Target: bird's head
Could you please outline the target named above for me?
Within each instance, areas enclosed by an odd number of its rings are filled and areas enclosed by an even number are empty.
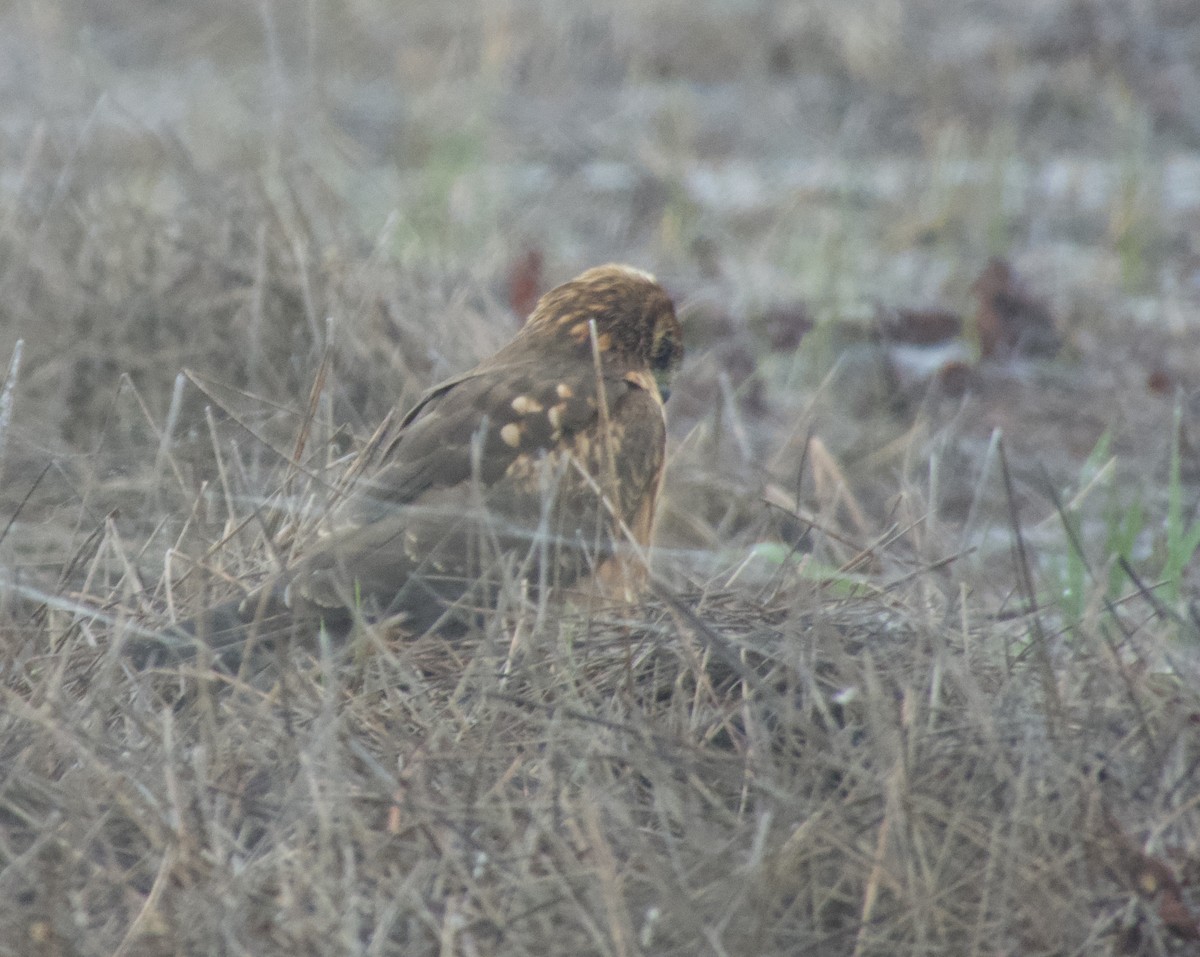
[[[645,370],[654,374],[664,401],[669,393],[669,380],[683,358],[682,332],[671,298],[651,274],[626,265],[610,264],[590,269],[542,295],[522,332],[535,335],[553,335],[561,340],[563,347],[591,352],[593,348],[598,351],[602,366],[617,370]],[[595,342],[594,348],[591,328],[595,323]]]

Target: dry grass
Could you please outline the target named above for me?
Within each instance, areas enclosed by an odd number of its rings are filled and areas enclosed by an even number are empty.
[[[1189,522],[1194,501],[1194,300],[1180,286],[1193,253],[1179,237],[1192,208],[1073,208],[1085,268],[1053,288],[1069,355],[1045,367],[980,372],[972,399],[885,396],[825,324],[798,352],[772,345],[766,307],[803,296],[821,322],[850,317],[890,282],[914,299],[963,288],[995,234],[1052,228],[1036,197],[1014,207],[988,176],[1017,162],[990,154],[1016,129],[1031,137],[1064,116],[1101,143],[1123,88],[1187,145],[1187,108],[1155,101],[1144,75],[1149,27],[1093,4],[1095,36],[1076,37],[1053,13],[976,53],[1015,2],[991,4],[973,33],[951,14],[942,46],[927,37],[932,5],[854,4],[867,29],[850,29],[831,5],[612,4],[560,19],[532,4],[464,6],[461,23],[430,3],[396,17],[370,3],[307,6],[307,19],[215,1],[133,25],[36,1],[21,18],[46,83],[3,151],[0,203],[0,365],[24,344],[0,401],[0,955],[337,954],[1028,955],[1189,953],[1200,869],[1200,696],[1194,607],[1154,594],[1176,403]],[[191,664],[137,672],[122,645],[264,575],[321,514],[347,461],[388,409],[504,342],[516,324],[504,305],[504,268],[536,236],[555,278],[616,255],[656,268],[681,295],[692,351],[672,404],[672,458],[653,590],[635,607],[525,603],[518,583],[479,631],[453,641],[361,627],[349,642],[280,645],[235,678]],[[768,157],[785,148],[854,156],[840,185],[786,186],[764,206],[688,178],[706,162]],[[173,56],[212,101],[148,121],[79,94],[68,53],[83,21],[81,60],[115,87],[164,79]],[[1109,588],[1116,561],[1098,530],[1136,495],[1147,511],[1138,572]],[[242,82],[285,72],[294,84],[264,133],[246,132]],[[909,149],[915,202],[875,189],[870,158]],[[799,96],[817,133],[791,140],[771,116]],[[1088,559],[1073,566],[1054,500],[1066,501]],[[394,116],[374,103],[376,70],[409,95]],[[1144,372],[1164,357],[1178,396],[1147,396]],[[1158,139],[1107,161],[1154,166]],[[1151,312],[1165,324],[1114,338],[1129,315]],[[1200,27],[1165,2],[1155,14],[1180,32]],[[1115,460],[1082,465],[1106,429]],[[762,115],[720,107],[721,98],[775,104]],[[1077,567],[1081,591],[1062,601],[1063,568]],[[1082,70],[1105,95],[1080,95]],[[864,113],[836,121],[848,96]],[[921,67],[900,55],[919,40]]]

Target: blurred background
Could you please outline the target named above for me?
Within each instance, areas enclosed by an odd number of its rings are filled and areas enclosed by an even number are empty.
[[[1020,0],[602,1],[579,7],[526,0],[487,2],[130,2],[20,0],[0,12],[0,362],[25,340],[3,466],[6,511],[87,501],[91,521],[115,508],[143,534],[158,520],[138,505],[152,486],[165,513],[187,508],[198,481],[215,476],[211,431],[233,415],[280,454],[241,434],[249,470],[282,461],[323,361],[329,360],[317,418],[330,459],[433,381],[472,362],[509,337],[540,292],[591,265],[616,258],[655,271],[680,300],[691,355],[671,408],[680,466],[664,516],[664,539],[681,547],[716,545],[731,530],[769,522],[760,498],[796,504],[811,437],[829,454],[826,485],[842,483],[872,516],[887,515],[900,478],[925,475],[935,439],[944,454],[930,509],[957,523],[978,512],[989,441],[1001,433],[1027,482],[1020,495],[1049,510],[1038,482],[1086,484],[1090,456],[1120,453],[1112,471],[1128,481],[1168,473],[1176,407],[1185,439],[1195,414],[1200,269],[1200,8],[1188,0]],[[1182,476],[1197,471],[1185,441]]]
[[[1197,787],[1200,655],[1200,12],[1198,0],[662,0],[7,0],[0,11],[0,956],[88,954],[929,954],[1195,953],[1200,867]],[[227,680],[193,665],[134,672],[121,643],[262,579],[320,517],[347,460],[387,413],[510,339],[541,291],[608,259],[654,271],[677,299],[689,352],[668,406],[671,437],[654,563],[663,586],[634,607],[597,608],[577,596],[546,616],[516,601],[461,642],[360,630],[348,653],[279,642],[275,672]]]

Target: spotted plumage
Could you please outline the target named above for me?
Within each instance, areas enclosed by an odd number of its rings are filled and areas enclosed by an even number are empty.
[[[494,599],[500,580],[525,579],[534,587],[570,584],[587,575],[617,566],[630,538],[639,546],[649,545],[665,459],[665,384],[682,357],[681,330],[670,298],[652,276],[627,266],[609,265],[592,269],[544,295],[514,340],[474,368],[431,389],[406,414],[388,417],[364,452],[362,470],[343,503],[330,515],[327,532],[298,563],[242,600],[203,612],[181,629],[219,647],[280,627],[343,626],[358,614],[372,618],[396,616],[413,631],[462,620]]]

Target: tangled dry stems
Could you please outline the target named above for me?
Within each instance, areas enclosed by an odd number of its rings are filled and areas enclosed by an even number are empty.
[[[704,419],[683,425],[666,508],[738,560],[701,574],[670,558],[660,587],[637,606],[506,604],[476,632],[455,641],[362,628],[348,646],[281,644],[257,674],[228,678],[195,663],[138,673],[121,654],[122,643],[191,609],[214,589],[261,576],[320,513],[343,457],[382,414],[497,333],[494,300],[471,275],[341,263],[315,252],[331,246],[319,188],[218,190],[192,184],[193,199],[158,215],[73,179],[83,208],[30,193],[9,220],[7,312],[43,371],[23,381],[20,401],[41,411],[6,447],[7,564],[22,574],[6,579],[0,633],[0,954],[334,953],[407,954],[1009,954],[1164,953],[1190,946],[1166,929],[1163,884],[1146,883],[1157,858],[1195,867],[1198,684],[1160,666],[1174,640],[1172,627],[1136,600],[1116,618],[1100,607],[1067,639],[974,597],[968,575],[916,560],[910,535],[867,535],[845,516],[844,488],[814,502],[819,528],[764,513],[733,469],[713,464]],[[856,580],[785,562],[772,577],[729,573],[767,530],[838,566],[869,552]],[[222,374],[197,373],[177,394],[173,372],[185,365]]]
[[[768,602],[748,592],[668,592],[630,608],[569,606],[539,626],[535,609],[514,608],[465,639],[404,639],[363,628],[346,648],[288,646],[252,681],[215,676],[200,664],[138,674],[118,652],[124,622],[101,626],[59,611],[6,626],[2,790],[5,856],[0,922],[46,953],[172,953],[206,951],[434,953],[447,946],[475,953],[893,953],[1082,953],[1152,921],[1138,917],[1137,866],[1123,831],[1152,827],[1157,846],[1185,844],[1194,825],[1195,688],[1154,686],[1129,660],[1135,648],[1076,647],[1051,703],[1028,661],[1027,627],[988,621],[968,607],[917,608],[888,593],[837,598],[813,583],[791,581]]]

